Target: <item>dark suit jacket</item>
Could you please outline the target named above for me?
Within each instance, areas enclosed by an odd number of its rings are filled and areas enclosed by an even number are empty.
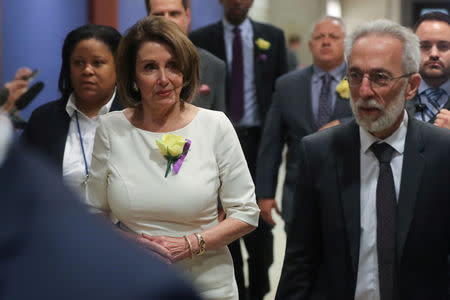
[[[226,72],[226,66],[223,61],[207,51],[201,48],[197,48],[200,59],[200,85],[207,85],[211,90],[207,93],[197,93],[194,98],[193,104],[200,107],[225,112],[225,94]]]
[[[319,129],[316,123],[312,109],[311,92],[311,79],[313,72],[313,66],[287,73],[278,79],[273,96],[272,104],[267,116],[258,156],[256,184],[256,193],[258,198],[274,198],[277,184],[279,166],[281,162],[282,150],[286,142],[288,147],[288,159],[286,167],[286,174],[283,191],[282,212],[285,221],[289,224],[294,216],[292,201],[298,172],[298,145],[302,137],[315,132]],[[329,121],[337,119],[341,120],[352,117],[352,113],[348,99],[344,99],[337,95],[334,110]]]
[[[300,174],[295,195],[295,208],[296,217],[288,231],[286,254],[276,299],[344,299],[354,299],[358,269],[360,238],[360,145],[359,128],[353,120],[348,123],[305,137],[300,144]],[[449,299],[447,288],[449,283],[447,258],[450,244],[450,149],[450,131],[409,118],[398,203],[397,238],[397,253],[400,296],[402,300]]]
[[[118,299],[199,299],[188,285],[177,277],[169,267],[158,262],[151,256],[119,236],[102,220],[97,217],[87,215],[80,202],[64,187],[61,177],[56,175],[52,167],[44,164],[35,154],[17,147],[13,149],[4,164],[0,166],[0,228],[0,299],[91,299],[95,300]]]
[[[254,49],[254,71],[258,108],[262,123],[265,119],[265,116],[270,106],[272,93],[275,85],[275,81],[279,76],[287,71],[286,52],[284,35],[281,30],[271,25],[256,22],[252,21],[255,42],[259,37],[271,43],[269,50],[261,50],[255,44]],[[199,29],[190,33],[189,36],[192,42],[199,47],[205,49],[224,61],[227,62],[223,27],[222,21],[210,25]],[[230,108],[229,87],[226,90],[226,107]],[[227,88],[230,82],[228,73],[227,80]]]
[[[416,107],[420,102],[420,98],[418,94],[417,94],[409,101],[407,101],[406,105],[406,109],[409,115],[414,117],[415,114],[417,110]],[[444,108],[450,110],[450,95],[447,101],[442,108]],[[435,116],[428,121],[430,123],[434,123],[434,122],[436,118]]]
[[[62,169],[63,159],[66,141],[70,123],[70,118],[66,111],[66,106],[68,99],[60,99],[42,105],[34,110],[20,138],[21,142],[34,148],[57,165],[58,170],[62,175]],[[119,110],[123,108],[120,102],[119,98],[116,93],[116,96],[112,104],[110,111]]]

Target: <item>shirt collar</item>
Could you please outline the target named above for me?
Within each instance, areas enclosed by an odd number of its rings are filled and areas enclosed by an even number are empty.
[[[427,89],[432,87],[429,85],[422,79],[419,86],[418,91],[419,96],[421,94]],[[440,86],[439,87],[446,91],[447,95],[450,95],[450,80],[448,80]]]
[[[387,143],[397,151],[397,153],[403,154],[404,150],[404,146],[406,137],[408,121],[408,114],[404,109],[404,114],[403,119],[400,125],[395,132],[385,139],[381,140],[377,138],[360,126],[359,126],[361,145],[362,152],[365,154],[373,143],[378,141]]]
[[[238,26],[241,30],[241,36],[244,35],[246,35],[252,32],[252,26],[249,18],[247,18],[239,25]],[[233,29],[237,26],[230,24],[224,17],[222,20],[225,31],[229,31],[229,32],[233,33]]]
[[[343,63],[335,68],[328,72],[330,74],[332,75],[333,79],[338,81],[342,79],[344,77],[344,73],[346,69],[346,62],[344,61]],[[315,82],[319,80],[321,80],[322,75],[326,73],[327,73],[327,72],[317,66],[313,64],[313,70],[312,81]]]
[[[66,111],[71,119],[73,115],[76,109],[76,111],[77,111],[84,116],[85,116],[83,112],[79,111],[77,107],[76,106],[74,93],[72,92],[67,102],[66,107]],[[103,105],[99,111],[98,115],[102,115],[107,113],[109,112],[112,105],[112,103],[116,95],[116,87],[112,96],[109,100],[105,105]]]

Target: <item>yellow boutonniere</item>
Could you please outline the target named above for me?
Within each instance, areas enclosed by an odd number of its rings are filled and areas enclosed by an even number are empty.
[[[344,77],[341,81],[336,87],[336,91],[342,99],[349,99],[350,95],[349,85],[347,79]]]
[[[173,170],[176,175],[179,170],[190,147],[191,142],[189,139],[185,139],[184,137],[172,134],[164,134],[160,140],[156,138],[156,143],[161,153],[168,161],[165,176],[166,178],[173,164]]]
[[[255,43],[261,51],[262,50],[268,50],[270,48],[271,44],[270,42],[265,40],[261,38],[258,38],[255,42]]]

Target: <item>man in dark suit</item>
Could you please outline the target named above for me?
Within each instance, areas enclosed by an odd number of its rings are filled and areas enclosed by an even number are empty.
[[[190,33],[191,40],[198,46],[204,48],[225,61],[227,65],[227,114],[233,122],[246,158],[252,177],[255,178],[257,154],[265,118],[270,105],[276,79],[287,70],[285,41],[283,31],[273,26],[256,22],[247,17],[248,11],[254,0],[220,0],[224,10],[224,19],[218,22]],[[269,290],[268,270],[273,260],[273,238],[270,226],[264,221],[260,219],[259,228],[243,238],[249,255],[249,291],[250,299],[261,299]],[[229,245],[235,266],[235,272],[239,290],[240,299],[246,299],[242,269],[243,265],[240,251],[239,240]]]
[[[267,116],[258,156],[256,184],[256,192],[261,213],[261,217],[270,224],[275,225],[271,212],[273,207],[278,213],[275,195],[278,178],[278,170],[281,160],[282,152],[285,142],[288,147],[286,174],[283,191],[282,212],[286,227],[291,223],[294,216],[292,201],[298,172],[298,143],[302,137],[317,131],[322,127],[334,125],[347,118],[351,118],[352,114],[349,102],[348,89],[339,93],[335,90],[346,74],[346,65],[344,61],[344,47],[345,29],[342,20],[338,18],[326,16],[319,19],[315,25],[309,41],[309,47],[313,57],[313,65],[284,75],[277,80],[272,104]],[[327,85],[324,79],[327,74],[331,77]],[[324,108],[326,115],[322,117]]]
[[[450,187],[448,180],[450,173],[450,131],[417,121],[405,112],[405,102],[414,96],[420,83],[419,69],[420,55],[418,38],[408,29],[388,20],[378,20],[371,23],[360,25],[348,41],[346,52],[352,109],[356,120],[304,137],[300,145],[299,176],[294,205],[296,216],[288,230],[286,254],[276,299],[356,299],[406,299],[410,300],[437,299],[448,299],[447,258],[450,240]]]
[[[440,127],[450,129],[450,82],[449,78],[450,72],[450,16],[440,12],[431,12],[421,16],[415,25],[414,30],[420,41],[421,45],[421,56],[420,73],[422,81],[419,87],[417,95],[409,102],[406,107],[409,114],[417,119],[434,124]]]
[[[12,129],[5,116],[0,116],[0,197],[1,201],[0,218],[1,227],[0,236],[0,291],[1,299],[96,299],[199,299],[185,282],[181,280],[166,266],[124,240],[105,223],[93,216],[89,216],[81,205],[64,186],[60,176],[55,175],[53,167],[43,163],[35,153],[29,152],[19,147],[9,147]]]
[[[221,111],[225,112],[225,91],[226,71],[225,62],[204,49],[197,47],[198,53],[200,57],[200,84],[198,92],[193,101],[194,105],[204,108]],[[145,0],[148,16],[162,16],[167,18],[174,22],[187,34],[189,31],[191,16],[191,12],[188,0]]]

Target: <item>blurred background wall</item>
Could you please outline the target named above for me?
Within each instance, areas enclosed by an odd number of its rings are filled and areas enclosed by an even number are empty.
[[[22,65],[41,69],[41,74],[34,80],[43,80],[46,87],[22,114],[23,118],[28,118],[32,110],[42,103],[59,98],[57,83],[61,60],[60,55],[62,45],[65,35],[71,30],[88,22],[113,25],[122,33],[138,20],[146,15],[144,0],[0,0],[0,79],[1,85],[13,78],[16,71]],[[249,16],[259,21],[271,23],[283,29],[286,36],[296,32],[303,37],[302,46],[298,52],[301,62],[306,65],[311,63],[311,57],[307,45],[312,24],[318,17],[327,13],[342,16],[349,32],[363,22],[380,18],[387,18],[408,26],[412,25],[424,8],[447,8],[450,12],[450,0],[315,0],[255,0]],[[222,10],[219,0],[191,0],[192,12],[192,21],[191,28],[195,29],[218,20],[222,17]]]

